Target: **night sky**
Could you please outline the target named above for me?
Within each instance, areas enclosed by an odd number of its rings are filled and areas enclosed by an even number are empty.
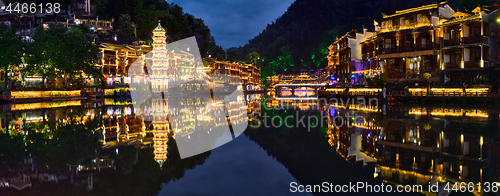
[[[267,25],[283,14],[294,0],[172,0],[168,2],[176,3],[184,9],[184,11],[204,20],[206,25],[210,28],[212,34],[219,45],[226,49],[232,47],[242,46],[265,29]]]

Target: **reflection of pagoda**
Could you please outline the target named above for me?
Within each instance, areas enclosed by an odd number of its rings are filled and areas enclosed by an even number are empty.
[[[153,143],[154,151],[154,159],[159,163],[161,167],[164,162],[166,161],[167,157],[168,149],[167,151],[168,145],[168,140],[169,126],[168,122],[165,118],[167,114],[161,115],[163,114],[155,114],[153,117],[153,139],[154,145]],[[153,108],[154,108],[156,104],[153,104]]]

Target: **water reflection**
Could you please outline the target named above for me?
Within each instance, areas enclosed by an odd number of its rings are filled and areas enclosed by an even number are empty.
[[[423,185],[424,193],[436,194],[427,189],[429,184],[440,184],[440,192],[444,192],[443,187],[445,182],[475,182],[477,194],[477,182],[494,182],[498,179],[496,162],[498,130],[499,108],[474,108],[447,106],[443,107],[432,106],[428,107],[396,105],[383,105],[373,108],[353,104],[346,106],[333,103],[328,109],[331,119],[327,134],[329,144],[335,148],[338,154],[344,157],[346,161],[353,163],[361,160],[365,165],[375,163],[375,170],[374,177],[380,177],[385,181],[397,185]],[[347,116],[353,116],[353,120],[341,126],[334,126],[338,125],[336,116]]]
[[[497,182],[497,146],[500,109],[491,107],[475,108],[451,106],[419,106],[391,104],[376,106],[351,105],[297,101],[265,101],[258,95],[247,95],[238,98],[247,100],[245,106],[234,103],[233,110],[224,110],[223,98],[205,99],[162,100],[155,103],[151,100],[151,107],[134,108],[130,101],[109,99],[96,102],[61,103],[64,107],[31,106],[23,105],[31,109],[23,109],[19,106],[5,106],[0,114],[0,173],[3,179],[2,184],[9,183],[9,188],[0,188],[0,192],[15,195],[19,193],[14,187],[23,188],[22,193],[38,196],[41,190],[48,194],[78,194],[92,189],[92,194],[157,195],[162,188],[162,183],[170,183],[183,177],[186,171],[202,165],[212,152],[208,152],[185,159],[180,158],[177,141],[189,141],[193,147],[200,147],[199,139],[216,138],[208,145],[216,145],[218,138],[227,137],[229,132],[213,132],[197,128],[212,119],[214,127],[247,119],[261,119],[259,115],[281,116],[284,120],[286,115],[311,116],[320,116],[321,111],[331,116],[328,126],[313,128],[310,132],[305,129],[293,127],[248,128],[244,137],[259,145],[275,161],[301,184],[320,184],[325,181],[340,185],[349,182],[367,182],[371,184],[386,183],[408,185],[423,185],[424,193],[432,194],[427,189],[429,183],[460,182]],[[155,112],[170,107],[177,117],[155,122]],[[245,152],[239,158],[235,152],[226,163],[239,159],[247,161]],[[279,190],[289,191],[289,182],[279,182]],[[227,183],[214,188],[211,192],[222,193]],[[223,176],[234,175],[226,164],[218,170],[229,170]],[[51,187],[38,181],[53,181],[59,183]],[[248,167],[245,171],[250,174],[260,169]],[[206,171],[197,169],[196,174],[202,176]],[[215,114],[225,115],[229,115],[219,120]],[[254,195],[269,190],[255,190]],[[244,180],[233,184],[245,184]],[[146,119],[142,115],[153,116]],[[163,115],[156,119],[166,119]],[[344,117],[344,125],[339,121]],[[247,175],[238,179],[247,179]]]
[[[138,109],[133,107],[132,103],[122,100],[75,101],[38,104],[24,104],[4,106],[0,114],[0,171],[1,179],[0,192],[17,194],[16,189],[21,189],[27,194],[37,194],[33,187],[44,187],[38,183],[32,183],[32,181],[56,181],[66,180],[75,186],[63,186],[48,190],[47,194],[68,191],[75,193],[84,189],[103,193],[111,189],[116,193],[129,194],[134,191],[139,195],[157,194],[161,187],[161,183],[181,178],[185,171],[203,163],[206,158],[210,156],[210,152],[183,159],[179,155],[176,140],[189,139],[194,141],[193,145],[202,138],[221,138],[220,133],[214,133],[209,130],[198,130],[199,125],[211,121],[217,126],[227,123],[223,97],[216,97],[212,100],[186,99],[163,102],[177,109],[172,110],[183,121],[169,120],[156,120],[162,117],[143,118],[141,116],[154,114],[158,107],[164,107],[160,104]],[[248,119],[253,107],[229,102],[233,109],[227,112],[229,122],[235,124]],[[241,100],[247,100],[248,105],[257,105],[261,98],[259,94],[237,97]],[[143,187],[139,190],[132,190],[122,185],[141,180]],[[214,119],[213,113],[224,115],[224,119]],[[200,108],[204,104],[209,104],[210,108]]]

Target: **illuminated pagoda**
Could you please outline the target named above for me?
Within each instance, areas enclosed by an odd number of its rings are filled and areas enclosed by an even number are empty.
[[[152,73],[150,73],[151,81],[152,88],[153,92],[161,92],[168,91],[168,83],[169,75],[167,71],[169,66],[169,54],[166,48],[166,43],[167,45],[166,38],[167,40],[166,31],[159,22],[157,27],[153,31],[153,49],[150,53],[146,58],[146,62],[151,64],[151,69]]]

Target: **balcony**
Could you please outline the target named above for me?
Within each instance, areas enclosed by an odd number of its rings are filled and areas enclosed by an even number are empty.
[[[478,36],[473,36],[465,37],[463,38],[464,44],[488,44],[488,37],[477,35]]]
[[[444,45],[445,47],[450,46],[458,46],[462,44],[461,39],[459,38],[453,38],[455,39],[445,40],[444,41]]]
[[[385,48],[379,49],[378,54],[386,54],[397,53],[397,51],[398,51],[396,47],[391,47],[393,48]]]
[[[375,56],[375,51],[371,51],[371,52],[364,53],[362,56],[363,59],[371,58]]]
[[[406,52],[415,51],[415,45],[410,45],[406,46],[403,46],[399,47],[399,51],[402,52]]]
[[[418,22],[416,23],[414,22],[406,24],[400,25],[391,26],[383,27],[380,32],[381,33],[393,31],[399,30],[412,29],[427,26],[432,26],[431,22],[429,21],[425,21],[427,22]]]
[[[425,44],[419,45],[418,44],[416,50],[420,51],[427,50],[437,50],[437,48],[433,47],[433,44],[429,43]]]
[[[461,63],[457,63],[445,62],[444,64],[443,62],[444,69],[457,69],[461,68]]]
[[[464,67],[467,68],[481,68],[482,66],[481,61],[477,60],[475,61],[468,61],[464,62]],[[485,64],[488,62],[484,62]]]
[[[341,57],[340,58],[340,62],[346,61],[350,60],[350,57],[348,56],[343,56]]]

